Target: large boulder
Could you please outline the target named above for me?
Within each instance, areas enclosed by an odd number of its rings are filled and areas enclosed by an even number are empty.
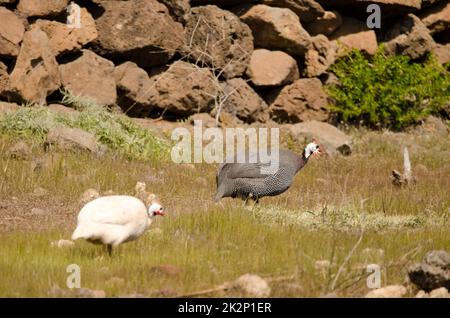
[[[320,145],[323,151],[330,155],[334,155],[338,153],[345,155],[350,155],[352,151],[352,142],[350,137],[334,126],[327,123],[313,120],[314,121],[309,121],[303,122],[290,126],[290,135],[296,139],[304,139],[308,140],[315,139]]]
[[[341,26],[343,22],[342,17],[337,11],[326,11],[323,16],[319,18],[311,23],[305,26],[306,30],[308,31],[310,35],[315,35],[322,34],[327,36],[332,34],[335,30]]]
[[[251,57],[249,66],[247,70],[246,74],[255,86],[269,87],[286,85],[291,83],[299,78],[299,69],[296,60],[286,53],[279,51],[271,51],[264,49],[258,49],[253,52]]]
[[[435,6],[428,9],[422,13],[419,16],[424,24],[430,31],[433,34],[441,32],[450,29],[450,2],[444,2],[439,3]]]
[[[110,61],[88,50],[83,50],[81,56],[75,60],[66,64],[63,64],[59,66],[63,86],[72,94],[76,96],[80,96],[91,100],[101,105],[111,105],[115,103],[116,99],[116,88],[114,76],[114,64]]]
[[[316,77],[326,72],[327,69],[335,62],[336,56],[338,49],[338,45],[336,41],[329,41],[326,36],[322,35],[318,35],[312,38],[313,48],[308,50],[305,56],[305,67],[303,71],[304,76],[309,77]]]
[[[283,123],[295,123],[303,121],[314,120],[324,121],[328,119],[329,112],[327,96],[323,90],[320,80],[316,78],[310,79],[300,79],[291,84],[284,87],[270,106],[270,115],[275,121]]]
[[[126,62],[116,67],[114,72],[118,94],[117,104],[123,109],[126,114],[138,117],[145,117],[149,115],[148,97],[152,91],[151,88],[154,83],[144,69],[140,68],[134,62]]]
[[[17,6],[17,10],[21,13],[28,16],[47,16],[56,15],[60,13],[65,10],[69,3],[69,0],[38,0],[40,1],[32,0],[20,0]]]
[[[245,7],[239,10],[238,13],[242,21],[249,25],[253,34],[255,46],[273,50],[282,50],[294,56],[302,56],[311,46],[311,40],[309,35],[303,28],[297,15],[289,9],[272,7],[265,5],[257,5],[249,7]]]
[[[165,72],[155,76],[155,83],[151,86],[151,90],[148,99],[148,104],[151,109],[159,109],[167,115],[188,116],[195,113],[202,112],[209,112],[213,106],[215,98],[218,94],[219,86],[216,79],[209,69],[205,68],[201,68],[186,62],[181,61],[177,61]]]
[[[18,55],[20,47],[20,42],[22,41],[25,30],[24,22],[13,12],[3,7],[0,7],[0,56],[14,57]]]
[[[143,67],[165,64],[175,53],[178,48],[183,44],[184,34],[183,28],[181,24],[173,20],[169,13],[167,8],[162,4],[155,0],[140,0],[118,1],[106,1],[101,3],[105,11],[96,21],[98,33],[98,38],[96,42],[96,50],[101,55],[117,59],[129,60],[134,62]]]
[[[230,12],[221,9],[215,6],[210,5],[206,6],[193,8],[187,18],[185,46],[185,54],[192,59],[208,65],[215,69],[219,70],[225,78],[231,78],[241,76],[245,71],[248,65],[253,49],[253,39],[251,30],[247,25],[241,22],[237,16]]]
[[[229,113],[247,123],[251,123],[257,121],[264,121],[263,114],[268,107],[262,98],[241,78],[233,78],[221,84],[221,89],[226,99],[222,107],[222,111]]]
[[[14,69],[10,76],[10,83],[9,92],[14,99],[19,99],[23,101],[41,104],[45,104],[46,97],[60,87],[61,81],[57,63],[49,42],[47,35],[37,26],[33,25],[30,30],[24,34],[23,41]]]
[[[450,255],[447,251],[440,250],[428,252],[422,262],[412,265],[408,270],[408,275],[411,282],[421,289],[426,291],[430,291],[444,286],[448,290],[450,290]]]
[[[81,8],[80,17],[80,28],[70,28],[64,23],[40,19],[35,22],[48,36],[51,46],[55,55],[81,49],[83,46],[97,38],[97,33],[95,21],[88,11],[84,8]]]
[[[314,21],[318,18],[322,17],[324,15],[325,11],[320,4],[313,0],[262,0],[262,4],[274,7],[288,8],[298,15],[302,23],[306,23]]]
[[[58,148],[66,150],[86,151],[91,153],[98,154],[101,148],[97,142],[97,137],[93,134],[77,128],[60,127],[56,127],[49,130],[46,137],[46,147],[53,145],[56,145]]]
[[[368,28],[366,24],[354,18],[344,17],[342,25],[334,32],[330,35],[330,40],[336,40],[341,48],[339,54],[344,54],[348,50],[355,49],[360,50],[370,55],[375,54],[378,46],[377,41],[376,35],[374,31]]]
[[[385,47],[386,54],[391,55],[408,55],[410,58],[415,59],[419,58],[432,51],[436,45],[427,28],[419,18],[412,14],[409,14],[394,25],[388,32],[386,36],[388,41]]]

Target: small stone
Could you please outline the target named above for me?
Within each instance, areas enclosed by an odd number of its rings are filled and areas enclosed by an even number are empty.
[[[430,298],[450,298],[450,295],[448,291],[445,287],[441,287],[433,290],[429,293]]]
[[[77,290],[76,290],[75,294],[77,297],[88,298],[105,298],[106,296],[106,292],[103,290],[94,290],[86,288],[82,288]]]
[[[245,294],[249,297],[264,298],[270,296],[271,290],[266,280],[265,280],[259,276],[251,274],[246,274],[241,276],[233,283],[233,287],[239,290]]]
[[[430,295],[423,290],[421,290],[416,294],[415,298],[428,298],[429,296]]]
[[[365,298],[400,298],[404,296],[407,292],[406,288],[404,286],[400,285],[390,285],[385,287],[373,290],[366,294]]]

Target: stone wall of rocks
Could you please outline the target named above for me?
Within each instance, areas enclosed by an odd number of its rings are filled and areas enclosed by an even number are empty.
[[[258,0],[126,0],[74,0],[80,9],[80,28],[72,28],[67,25],[68,14],[78,11],[68,11],[69,0],[0,0],[0,101],[12,103],[52,104],[60,98],[60,89],[69,90],[72,94],[89,98],[102,105],[117,105],[131,117],[162,117],[172,120],[187,117],[196,113],[208,113],[233,123],[265,122],[271,120],[281,123],[295,123],[311,120],[325,121],[329,118],[328,98],[323,89],[324,82],[336,80],[328,71],[330,65],[349,48],[356,48],[370,55],[374,54],[379,43],[386,42],[386,53],[391,54],[405,54],[416,60],[434,50],[442,64],[450,61],[450,2],[443,0]],[[374,30],[366,27],[366,8],[371,2],[381,6],[382,28]]]

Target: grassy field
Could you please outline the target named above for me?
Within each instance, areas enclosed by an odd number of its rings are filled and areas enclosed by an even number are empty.
[[[108,297],[136,295],[155,297],[179,296],[216,286],[248,273],[275,279],[270,284],[273,297],[362,296],[370,290],[366,286],[366,264],[375,263],[382,267],[382,286],[407,283],[407,267],[432,249],[450,249],[450,140],[447,135],[354,131],[354,153],[348,157],[315,157],[297,176],[291,190],[277,197],[263,199],[253,212],[244,208],[241,200],[226,199],[215,205],[212,199],[215,189],[215,165],[179,165],[161,162],[145,162],[109,154],[99,158],[77,153],[44,152],[38,142],[25,139],[32,146],[32,155],[25,160],[13,160],[2,154],[0,159],[0,297],[26,296],[55,297],[74,295],[66,288],[67,265],[78,264],[81,268],[81,284],[84,288],[104,290]],[[51,246],[52,241],[69,238],[75,226],[82,193],[89,188],[123,194],[133,194],[136,181],[146,181],[148,190],[157,194],[168,215],[156,221],[149,232],[138,240],[121,246],[110,259],[100,247],[77,241],[74,247],[58,248]],[[406,188],[394,187],[389,178],[391,169],[402,169],[402,145],[408,145],[417,184]],[[0,152],[4,154],[18,139],[4,135],[0,139]],[[206,296],[240,296],[238,291],[215,292]],[[414,294],[413,286],[409,286],[409,296]],[[298,150],[301,144],[288,144]],[[36,163],[41,163],[42,168],[36,170]]]

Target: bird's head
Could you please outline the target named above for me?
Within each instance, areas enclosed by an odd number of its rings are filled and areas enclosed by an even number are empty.
[[[308,159],[311,155],[315,156],[320,154],[321,152],[319,144],[314,140],[306,146],[303,154],[305,159]]]
[[[155,202],[151,204],[148,209],[148,213],[149,217],[158,216],[156,215],[164,216],[165,214],[163,207],[159,204],[159,203]]]

